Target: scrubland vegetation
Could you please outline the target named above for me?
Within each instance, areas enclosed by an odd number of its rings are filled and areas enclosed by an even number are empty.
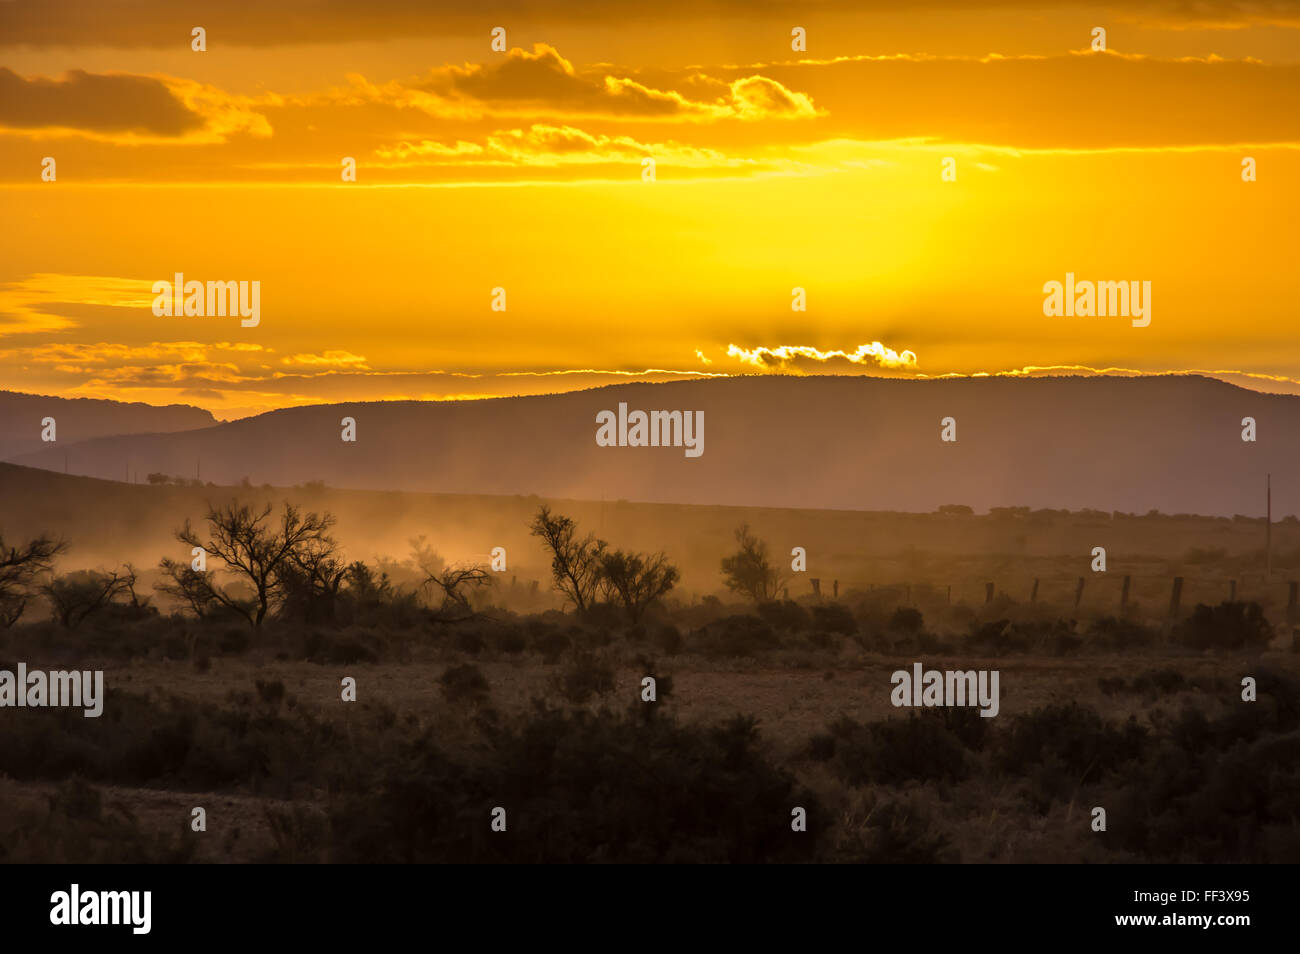
[[[529,526],[565,608],[536,610],[486,564],[447,564],[430,540],[414,536],[408,558],[367,562],[345,559],[328,513],[231,502],[174,528],[177,542],[206,553],[206,569],[165,557],[156,569],[62,567],[63,542],[43,537],[0,548],[0,667],[103,668],[108,691],[102,718],[86,719],[78,709],[7,709],[0,739],[0,859],[11,861],[428,861],[1263,862],[1300,860],[1300,667],[1287,631],[1249,600],[1195,605],[1175,620],[1151,619],[1134,610],[1106,616],[1044,601],[951,602],[937,587],[886,587],[782,600],[783,576],[766,543],[743,525],[719,568],[715,595],[677,599],[672,554],[622,550],[542,505]],[[890,672],[917,663],[949,669],[1000,669],[1002,713],[989,720],[973,708],[894,709],[889,703]],[[492,807],[508,809],[507,832],[489,829]],[[1090,829],[1092,807],[1106,807],[1108,831]],[[207,831],[190,830],[192,806],[206,808]],[[341,678],[356,678],[357,702],[341,701]],[[791,831],[793,808],[807,811],[807,832]],[[1256,701],[1241,701],[1244,676],[1257,680]]]

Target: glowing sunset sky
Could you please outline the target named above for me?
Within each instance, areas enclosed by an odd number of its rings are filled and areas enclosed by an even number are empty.
[[[945,375],[1067,367],[1153,372],[1203,369],[1266,390],[1300,391],[1295,283],[1300,224],[1300,3],[981,4],[928,0],[891,14],[872,4],[555,0],[452,5],[409,0],[190,3],[0,2],[0,387],[37,393],[200,405],[225,418],[308,402],[538,393],[624,380],[767,371]],[[237,318],[154,317],[151,286],[178,271],[193,279],[261,281],[261,324],[244,329]],[[1043,316],[1043,284],[1069,272],[1081,279],[1152,282],[1152,322]],[[357,183],[341,182],[342,157],[356,158]],[[494,26],[506,28],[508,53],[489,48]],[[207,29],[207,52],[191,51],[192,27]],[[792,287],[807,289],[807,312],[791,311]],[[1258,182],[1241,181],[1244,156],[1257,160]],[[1107,29],[1107,51],[1090,50],[1093,27]],[[43,157],[56,159],[57,181],[40,181]],[[791,51],[794,26],[806,28],[807,51]],[[496,286],[507,289],[507,311],[489,309]],[[657,181],[642,181],[642,158],[655,158]],[[943,158],[956,159],[956,182],[941,180]]]

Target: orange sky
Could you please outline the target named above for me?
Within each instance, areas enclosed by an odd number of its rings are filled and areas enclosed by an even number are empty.
[[[1264,389],[1299,391],[1293,289],[1300,217],[1300,14],[1295,3],[1144,3],[1064,7],[1012,1],[998,6],[930,0],[887,14],[868,4],[503,2],[491,6],[388,0],[359,4],[289,0],[187,4],[52,0],[0,7],[0,387],[43,393],[200,405],[225,418],[287,405],[349,399],[439,398],[551,391],[629,379],[773,371],[944,375],[1051,369],[1206,370]],[[238,318],[154,316],[152,286],[178,272],[192,279],[260,281],[261,323],[243,328]],[[1043,285],[1070,272],[1080,280],[1152,282],[1152,320],[1045,317]],[[342,157],[356,158],[357,182],[340,181]],[[492,27],[505,27],[507,53],[490,49]],[[207,29],[207,52],[191,50],[192,27]],[[1090,50],[1095,26],[1106,28],[1107,51]],[[1256,159],[1258,181],[1241,181],[1245,156]],[[806,289],[807,311],[791,310],[792,288]],[[807,50],[790,49],[794,26],[806,29]],[[43,158],[55,158],[57,180],[41,181]],[[506,289],[506,311],[490,308],[495,287]],[[643,182],[643,158],[655,159],[656,181]],[[955,182],[941,178],[944,159],[954,160]]]

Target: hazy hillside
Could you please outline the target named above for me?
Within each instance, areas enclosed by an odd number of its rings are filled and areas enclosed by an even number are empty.
[[[63,470],[63,451],[77,442],[114,435],[172,432],[212,426],[216,421],[211,412],[187,405],[152,406],[147,404],[83,398],[69,399],[0,390],[0,460],[41,450],[47,451],[46,460],[58,462],[45,464],[52,469]],[[42,420],[47,417],[55,418],[57,443],[53,446],[42,441]],[[118,469],[116,476],[121,476],[125,471]]]
[[[1076,576],[1088,572],[1092,546],[1105,545],[1109,555],[1109,575],[1090,584],[1089,597],[1111,602],[1125,573],[1149,581],[1153,599],[1167,600],[1168,577],[1175,572],[1188,574],[1188,600],[1224,598],[1224,585],[1196,580],[1239,578],[1252,598],[1283,599],[1285,586],[1262,587],[1264,521],[1197,517],[1115,517],[1108,513],[1046,513],[975,516],[552,500],[555,509],[576,519],[581,527],[625,548],[667,552],[683,572],[683,592],[705,593],[721,590],[719,561],[734,549],[733,529],[747,521],[780,558],[799,545],[808,551],[808,572],[792,580],[792,594],[808,593],[811,579],[840,580],[846,588],[904,582],[954,585],[953,597],[981,601],[985,580],[1025,599],[1035,578],[1043,578],[1043,598],[1071,599]],[[407,558],[411,539],[422,534],[449,561],[486,561],[493,546],[508,548],[508,577],[546,582],[550,568],[540,544],[527,530],[542,499],[528,496],[466,496],[331,489],[149,486],[57,474],[0,463],[0,531],[10,543],[48,532],[71,542],[64,569],[131,562],[148,571],[163,555],[189,557],[172,535],[188,516],[199,523],[207,502],[223,503],[237,496],[259,501],[287,499],[307,509],[332,512],[339,520],[333,532],[350,559]],[[1292,578],[1300,550],[1300,522],[1288,518],[1272,528],[1278,581]],[[1213,563],[1186,561],[1198,551],[1213,556]]]
[[[1264,473],[1274,473],[1274,516],[1300,511],[1300,397],[1262,394],[1203,377],[899,380],[856,377],[763,377],[625,385],[565,394],[465,402],[359,403],[289,409],[198,430],[99,439],[70,445],[63,430],[59,446],[15,458],[18,463],[58,470],[79,474],[117,479],[125,472],[159,471],[233,484],[246,476],[255,484],[291,485],[317,479],[341,487],[484,494],[536,494],[559,497],[845,509],[929,511],[944,503],[1114,510],[1263,515]],[[596,415],[623,402],[632,410],[703,410],[704,454],[690,459],[680,447],[597,447]],[[1248,415],[1258,422],[1258,442],[1241,441],[1241,420]],[[340,422],[345,415],[357,419],[357,442],[342,442]],[[940,441],[941,418],[957,419],[957,443]]]

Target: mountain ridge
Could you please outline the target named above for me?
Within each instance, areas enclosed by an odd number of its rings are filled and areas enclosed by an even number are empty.
[[[42,439],[43,421],[47,416],[55,418],[55,436],[62,447],[99,437],[122,436],[148,432],[167,432],[211,426],[220,423],[209,411],[190,405],[179,404],[159,405],[88,397],[67,398],[0,389],[0,461],[49,448]]]
[[[858,376],[766,376],[627,383],[569,392],[453,402],[347,402],[286,408],[198,429],[98,438],[12,457],[14,463],[62,470],[102,477],[157,471],[231,484],[241,480],[285,486],[319,480],[340,488],[483,494],[535,494],[551,497],[831,509],[929,511],[940,505],[1059,507],[1222,514],[1262,512],[1264,475],[1273,472],[1275,514],[1300,510],[1300,485],[1292,489],[1290,474],[1300,475],[1300,396],[1258,392],[1202,375],[1080,377],[900,379]],[[597,413],[623,404],[632,410],[704,410],[703,455],[689,459],[679,447],[597,447]],[[1241,441],[1243,417],[1256,419],[1258,441]],[[940,441],[942,419],[955,418],[957,441]],[[356,419],[356,443],[341,441],[344,416]]]

